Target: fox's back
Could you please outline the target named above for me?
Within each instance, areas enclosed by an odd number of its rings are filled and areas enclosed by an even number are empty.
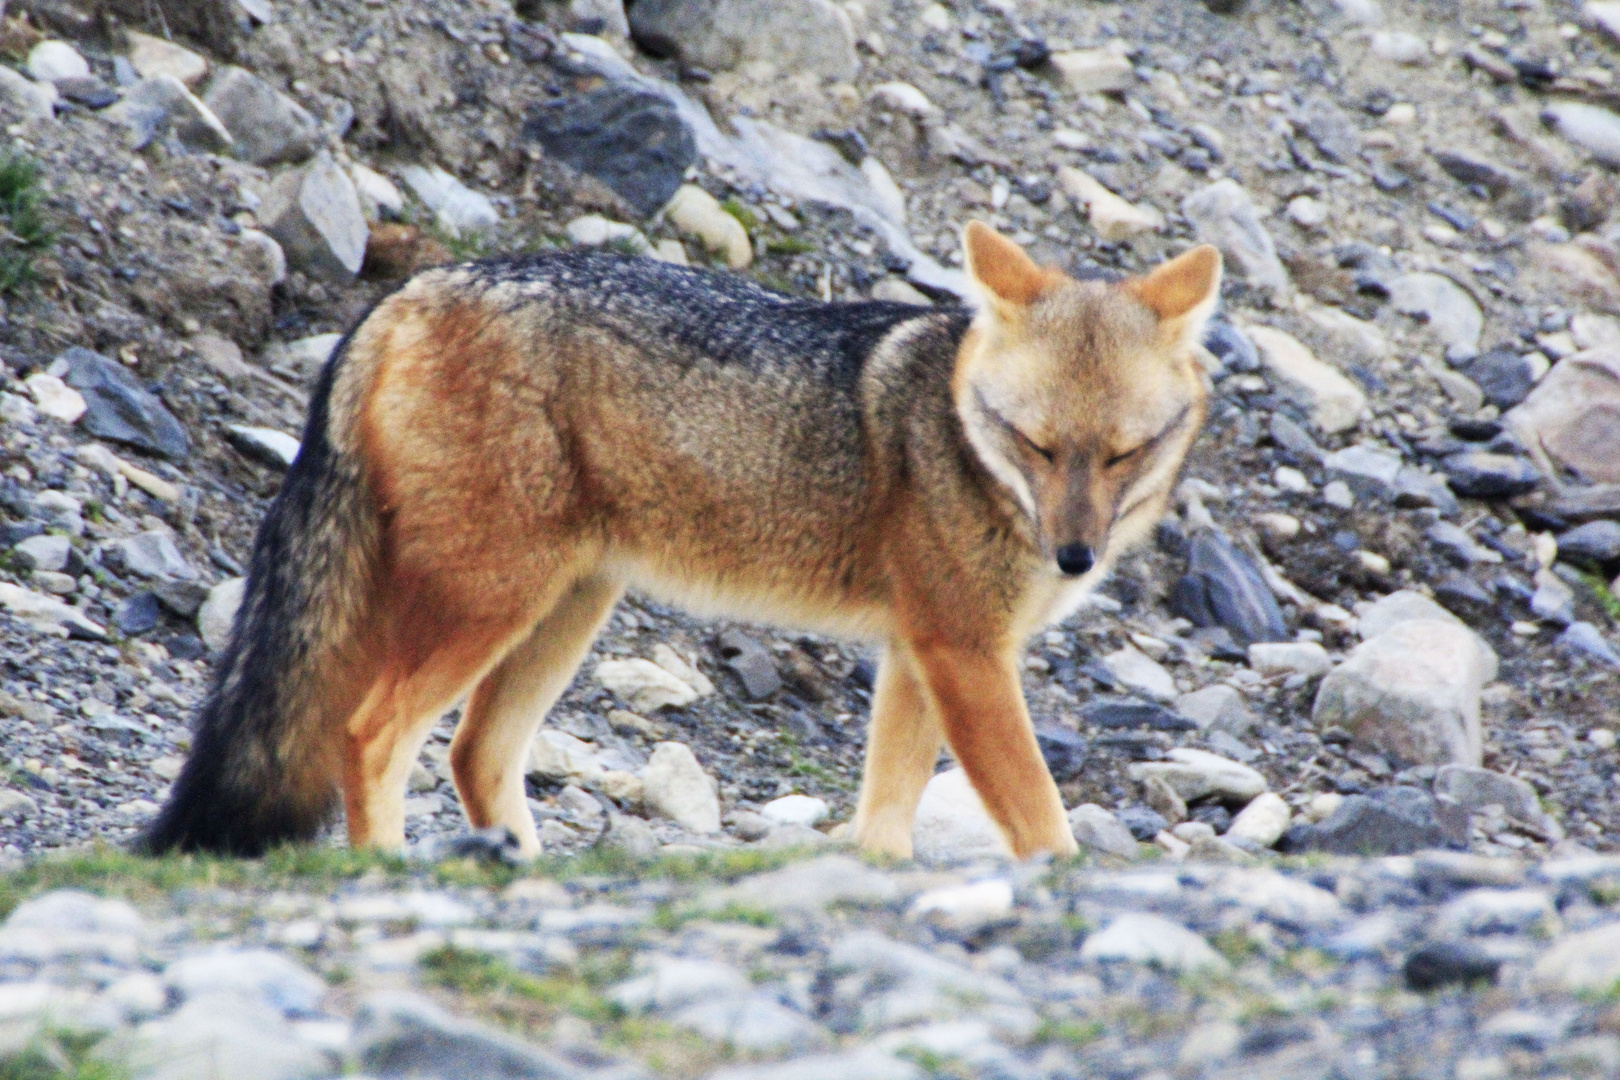
[[[871,591],[880,585],[851,575],[872,530],[886,465],[873,462],[873,365],[901,366],[908,380],[945,386],[967,315],[893,303],[823,304],[787,298],[734,276],[602,253],[572,253],[519,260],[492,260],[427,273],[383,304],[356,336],[357,360],[381,359],[368,413],[392,474],[410,481],[392,500],[454,500],[447,492],[481,491],[463,531],[476,534],[480,506],[523,507],[532,529],[555,528],[560,514],[574,527],[598,530],[609,558],[620,558],[630,579],[691,575],[695,592],[806,590]]]

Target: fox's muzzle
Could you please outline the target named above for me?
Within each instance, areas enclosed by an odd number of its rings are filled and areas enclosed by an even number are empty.
[[[1093,567],[1095,561],[1092,547],[1082,543],[1069,543],[1058,548],[1054,556],[1059,569],[1064,575],[1074,577],[1084,574]]]

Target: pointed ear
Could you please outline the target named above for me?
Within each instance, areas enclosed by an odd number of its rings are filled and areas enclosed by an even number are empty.
[[[1055,283],[1058,272],[1038,266],[1019,246],[984,223],[976,220],[967,223],[962,233],[965,264],[968,274],[986,301],[997,314],[1004,315],[1031,303]]]
[[[1169,324],[1173,331],[1181,335],[1197,331],[1218,303],[1223,260],[1215,246],[1206,243],[1162,264],[1145,276],[1126,282],[1125,289],[1157,315],[1162,324]]]

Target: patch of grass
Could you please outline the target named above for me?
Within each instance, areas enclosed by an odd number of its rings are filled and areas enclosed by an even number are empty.
[[[759,222],[757,215],[739,200],[734,197],[729,197],[720,204],[723,209],[742,224],[747,231],[751,232],[758,226]]]
[[[1047,1020],[1042,1021],[1035,1034],[1033,1041],[1040,1044],[1061,1044],[1073,1047],[1083,1047],[1101,1038],[1105,1032],[1105,1025],[1099,1020]]]
[[[693,906],[678,907],[671,905],[660,907],[653,917],[653,925],[662,930],[673,931],[693,921],[737,922],[761,928],[774,927],[777,923],[777,916],[769,911],[732,902],[716,909]]]
[[[0,1080],[125,1080],[129,1072],[118,1064],[93,1057],[92,1052],[102,1036],[68,1032],[46,1032],[33,1043],[23,1049],[0,1057]]]
[[[40,208],[41,193],[38,164],[34,159],[17,152],[0,153],[0,294],[14,293],[38,279],[37,259],[55,245],[56,233],[46,220]]]
[[[791,256],[811,253],[817,249],[815,243],[802,237],[788,236],[786,237],[768,239],[766,243],[766,249],[769,254]]]
[[[1212,946],[1236,967],[1258,954],[1260,950],[1258,944],[1247,934],[1238,928],[1216,932],[1211,941]]]
[[[1601,906],[1608,906],[1620,903],[1620,881],[1596,881],[1589,887],[1589,894],[1593,902]]]
[[[1581,572],[1580,577],[1612,622],[1620,623],[1620,599],[1615,596],[1608,583],[1598,574],[1587,572]]]
[[[537,976],[516,970],[503,960],[482,952],[446,945],[425,954],[419,962],[427,982],[473,996],[482,997],[496,996],[513,998],[536,1005],[567,1012],[593,1022],[606,1022],[618,1019],[623,1013],[593,990],[583,978],[564,976]]]

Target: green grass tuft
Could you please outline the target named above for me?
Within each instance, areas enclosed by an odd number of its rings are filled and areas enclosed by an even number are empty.
[[[0,1080],[125,1080],[129,1072],[119,1064],[95,1058],[91,1054],[102,1036],[69,1032],[53,1032],[47,1031],[27,1047],[0,1057]]]
[[[55,245],[56,233],[46,220],[40,208],[41,194],[38,163],[17,151],[0,154],[0,294],[16,292],[38,280],[37,258]]]
[[[816,251],[816,246],[813,242],[801,237],[788,236],[766,240],[766,249],[769,254],[791,256],[810,253]]]
[[[1620,624],[1620,600],[1600,575],[1583,571],[1580,575],[1582,580],[1612,622]]]
[[[757,215],[739,200],[734,197],[729,197],[721,203],[721,207],[744,226],[746,231],[753,232],[759,223]]]

